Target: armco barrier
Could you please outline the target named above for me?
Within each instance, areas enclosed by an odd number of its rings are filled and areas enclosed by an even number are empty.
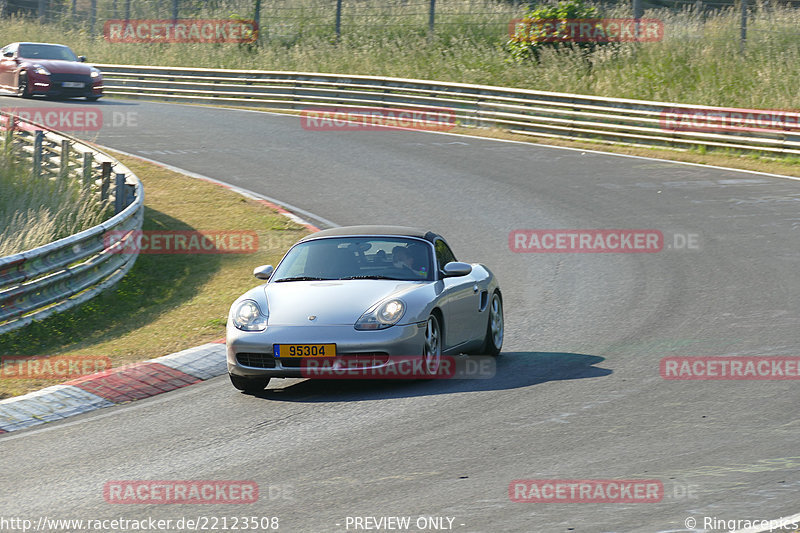
[[[427,110],[432,107],[453,109],[458,124],[469,127],[495,127],[530,136],[571,140],[586,139],[615,144],[661,146],[680,148],[718,148],[789,155],[800,155],[800,113],[768,112],[772,115],[789,115],[795,127],[770,127],[763,124],[741,128],[688,128],[674,124],[675,114],[706,113],[720,117],[737,111],[725,108],[635,100],[454,83],[382,77],[314,73],[181,68],[98,64],[104,75],[105,94],[192,103],[207,103],[295,110],[324,106]]]
[[[124,241],[106,245],[103,235],[110,230],[124,231],[141,229],[144,211],[144,192],[140,181],[129,169],[110,156],[71,136],[48,130],[40,125],[22,120],[11,114],[0,111],[0,125],[4,145],[19,157],[30,160],[34,173],[54,179],[80,179],[104,200],[114,205],[115,215],[100,225],[37,248],[0,259],[0,333],[4,333],[83,302],[116,283],[133,265],[138,255],[115,253],[115,247],[124,246]]]

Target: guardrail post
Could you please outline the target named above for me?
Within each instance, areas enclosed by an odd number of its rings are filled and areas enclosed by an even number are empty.
[[[35,133],[34,139],[33,162],[33,169],[34,177],[40,178],[41,172],[43,145],[44,132],[40,130]]]
[[[85,152],[83,155],[82,168],[83,185],[88,191],[91,187],[92,181],[92,173],[93,157],[91,153]]]
[[[102,165],[101,192],[101,202],[104,203],[108,200],[108,196],[110,183],[111,170],[111,162],[103,162]]]
[[[114,211],[116,215],[123,210],[126,206],[125,173],[115,173],[115,207]]]
[[[66,178],[69,172],[70,143],[67,139],[61,141],[60,168],[60,178]]]

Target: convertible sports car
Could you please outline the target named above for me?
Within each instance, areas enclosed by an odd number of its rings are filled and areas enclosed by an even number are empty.
[[[103,80],[101,72],[96,68],[85,63],[85,57],[75,55],[71,49],[66,46],[54,44],[21,42],[9,44],[0,50],[0,90],[27,98],[36,95],[64,97],[84,97],[88,100],[93,101],[101,97],[103,92]]]
[[[435,374],[443,354],[473,353],[497,356],[501,351],[504,329],[501,291],[493,274],[483,265],[458,262],[444,238],[430,231],[396,226],[352,226],[321,231],[303,238],[288,251],[276,268],[266,264],[253,270],[255,277],[268,282],[246,292],[232,304],[227,323],[227,365],[231,381],[237,389],[252,393],[264,389],[272,377],[310,377],[300,371],[307,358],[322,358],[334,366],[349,358],[360,358],[365,368],[381,368],[392,364],[395,356],[419,357],[428,373]]]

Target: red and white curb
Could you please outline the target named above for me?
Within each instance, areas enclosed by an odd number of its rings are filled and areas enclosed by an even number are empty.
[[[149,397],[203,381],[227,373],[225,344],[220,341],[203,345],[165,356],[85,376],[21,396],[0,401],[0,433],[5,433],[65,418],[90,411]]]

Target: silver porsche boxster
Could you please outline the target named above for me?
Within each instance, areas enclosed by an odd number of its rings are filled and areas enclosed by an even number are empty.
[[[227,367],[233,386],[248,393],[263,390],[272,377],[309,377],[300,370],[309,358],[322,359],[334,366],[346,358],[358,358],[363,366],[378,368],[393,364],[398,356],[415,356],[421,359],[427,372],[435,373],[442,356],[467,353],[496,356],[501,352],[504,330],[502,296],[497,280],[489,269],[483,265],[458,262],[444,238],[430,231],[399,226],[352,226],[325,230],[306,236],[290,248],[276,268],[266,264],[253,270],[255,277],[268,282],[246,292],[232,304],[227,321]]]

